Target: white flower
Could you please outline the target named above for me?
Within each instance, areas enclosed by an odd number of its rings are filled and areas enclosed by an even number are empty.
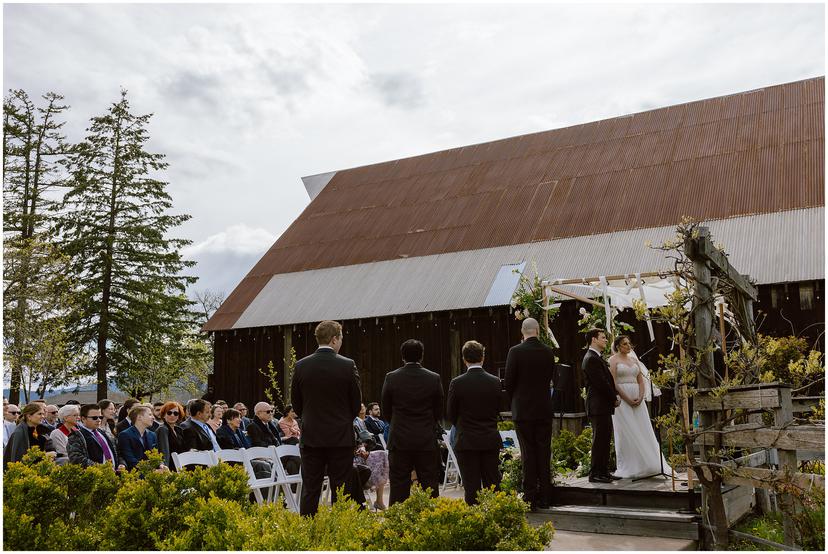
[[[579,309],[579,313],[583,316],[586,316],[587,314],[586,308],[582,307]]]
[[[520,310],[515,310],[514,314],[516,319],[518,320],[522,320],[523,318],[523,316]]]
[[[528,309],[529,308],[527,308],[523,310],[524,317],[526,317],[526,318],[530,317],[530,313]]]
[[[517,305],[517,300],[514,298],[513,297],[510,304],[512,308],[515,308]]]

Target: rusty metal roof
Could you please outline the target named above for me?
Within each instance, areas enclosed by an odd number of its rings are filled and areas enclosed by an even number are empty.
[[[273,275],[636,229],[675,225],[684,214],[703,221],[824,205],[824,76],[620,117],[339,171],[253,268],[206,326],[205,330],[230,329]]]

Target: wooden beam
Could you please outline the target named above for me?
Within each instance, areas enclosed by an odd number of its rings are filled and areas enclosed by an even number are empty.
[[[596,301],[571,292],[565,290],[550,284],[546,284],[543,289],[548,289],[554,292],[574,299],[583,302],[588,303],[595,306],[603,307],[602,303]]]
[[[738,273],[729,262],[727,256],[717,249],[709,237],[709,230],[705,227],[700,227],[700,230],[708,231],[702,233],[698,238],[689,240],[685,246],[685,250],[688,256],[692,259],[699,257],[710,261],[720,271],[726,274],[743,293],[754,301],[758,301],[758,290],[746,277]]]
[[[778,388],[763,389],[729,392],[723,396],[718,398],[707,392],[698,392],[694,398],[694,409],[701,412],[710,411],[716,411],[738,409],[747,409],[751,410],[764,408],[773,409],[780,407],[780,393]]]
[[[788,477],[784,471],[759,468],[750,468],[744,467],[733,470],[733,473],[724,477],[724,483],[730,485],[742,485],[755,487],[765,489],[773,488],[774,484],[780,483],[788,481]],[[790,475],[791,482],[800,488],[807,490],[814,486],[825,489],[825,477],[821,475],[800,473],[797,472]],[[711,469],[705,466],[702,470],[707,479],[712,476]]]
[[[800,413],[811,412],[818,405],[820,400],[824,400],[824,397],[820,396],[813,396],[809,397],[792,397],[792,410],[796,413]]]
[[[600,277],[596,276],[597,277],[566,279],[554,279],[549,282],[555,285],[589,284],[591,283],[600,281]],[[653,272],[641,273],[639,274],[642,279],[653,277],[664,277],[675,274],[671,271],[663,271],[661,272]],[[608,282],[613,281],[631,279],[635,279],[635,274],[622,274],[620,275],[615,275],[605,276],[605,278]]]
[[[747,448],[775,448],[785,450],[824,450],[825,440],[825,427],[820,425],[797,425],[782,429],[766,428],[751,424],[728,426],[721,433],[723,446],[727,446]],[[707,431],[697,438],[696,444],[714,445],[716,431]]]

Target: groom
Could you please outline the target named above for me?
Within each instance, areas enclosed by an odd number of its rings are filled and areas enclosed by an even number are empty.
[[[587,332],[589,348],[582,361],[582,369],[585,373],[587,394],[586,407],[593,431],[593,437],[591,453],[591,468],[589,476],[589,482],[610,483],[615,479],[621,479],[609,473],[610,443],[612,432],[612,415],[616,406],[620,405],[620,400],[617,396],[614,380],[606,362],[602,357],[602,353],[607,344],[606,332],[600,329],[594,328]]]

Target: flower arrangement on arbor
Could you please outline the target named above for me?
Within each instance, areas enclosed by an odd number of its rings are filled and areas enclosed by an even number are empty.
[[[540,324],[539,340],[545,344],[554,348],[558,347],[549,330],[544,324],[544,313],[548,314],[548,321],[550,325],[559,312],[559,308],[551,305],[544,309],[543,284],[543,279],[539,276],[536,265],[532,264],[534,276],[530,278],[524,272],[520,276],[519,281],[510,303],[511,309],[515,318],[520,321],[530,317],[536,319]],[[518,274],[520,270],[513,270]]]

